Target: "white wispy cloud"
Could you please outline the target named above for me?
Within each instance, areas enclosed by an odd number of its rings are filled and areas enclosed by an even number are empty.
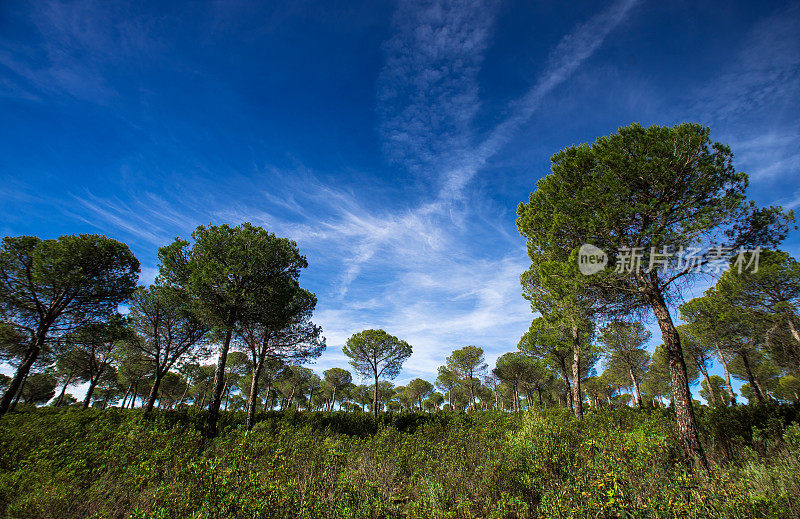
[[[151,55],[160,45],[152,30],[155,21],[133,11],[132,5],[116,4],[94,0],[81,0],[69,3],[50,1],[38,4],[32,22],[41,39],[36,46],[0,39],[0,64],[12,73],[0,85],[0,93],[7,96],[33,100],[40,99],[40,94],[64,94],[83,101],[105,104],[118,97],[117,88],[107,76],[108,65],[142,63],[145,56]]]
[[[722,71],[704,86],[691,92],[692,104],[688,111],[692,120],[699,118],[716,129],[721,129],[736,155],[737,166],[748,172],[756,183],[773,182],[781,177],[797,176],[800,165],[800,134],[797,130],[800,123],[797,113],[797,105],[800,94],[800,22],[800,6],[795,4],[778,10],[758,21],[742,38],[741,46],[733,51],[731,60],[722,67]]]
[[[89,215],[154,244],[163,244],[177,228],[184,235],[198,223],[251,221],[298,241],[310,264],[308,276],[334,288],[321,296],[315,318],[325,329],[330,351],[317,362],[317,369],[343,364],[340,347],[351,334],[365,328],[380,327],[409,341],[415,347],[406,375],[431,377],[451,350],[472,343],[485,347],[488,361],[513,348],[531,320],[529,305],[520,296],[518,275],[529,266],[521,239],[506,232],[511,211],[497,211],[480,193],[464,191],[469,181],[536,111],[542,100],[589,58],[634,5],[633,0],[617,2],[571,32],[557,44],[530,91],[509,106],[508,116],[490,131],[478,134],[472,125],[480,104],[477,76],[491,36],[495,7],[489,2],[402,2],[393,20],[394,35],[385,45],[386,64],[380,75],[377,96],[381,135],[388,157],[438,186],[432,193],[410,193],[412,201],[380,209],[381,193],[354,191],[325,184],[304,168],[289,175],[302,182],[279,182],[280,172],[264,171],[271,181],[256,179],[249,190],[258,194],[230,203],[230,194],[219,185],[203,185],[203,204],[193,204],[201,195],[184,189],[180,201],[139,194],[128,204],[82,196],[79,203]]]

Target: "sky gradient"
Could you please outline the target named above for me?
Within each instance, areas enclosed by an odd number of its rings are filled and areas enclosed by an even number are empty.
[[[156,273],[156,249],[204,224],[251,222],[296,241],[310,263],[301,280],[319,299],[314,321],[323,326],[329,348],[313,367],[317,371],[347,364],[340,348],[349,335],[366,328],[383,328],[415,347],[397,383],[419,376],[431,380],[450,351],[472,343],[484,348],[491,367],[498,355],[513,350],[533,317],[521,293],[518,277],[530,264],[515,226],[515,208],[549,170],[549,158],[563,147],[592,140],[633,122],[668,125],[689,121],[710,125],[713,139],[731,144],[737,168],[751,175],[750,196],[760,204],[800,208],[800,3],[791,2],[730,2],[716,5],[686,1],[546,2],[350,2],[334,8],[330,2],[135,2],[11,2],[0,5],[0,234],[51,237],[74,233],[100,233],[126,242],[142,263],[141,283],[151,283]],[[783,247],[797,257],[800,243],[795,232]],[[661,340],[653,325],[652,350]]]

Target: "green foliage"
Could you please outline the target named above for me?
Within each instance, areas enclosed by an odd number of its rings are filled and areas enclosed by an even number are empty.
[[[29,236],[3,238],[0,250],[0,336],[3,343],[1,357],[11,356],[18,364],[16,372],[0,400],[0,417],[7,411],[15,394],[33,365],[42,353],[46,357],[57,337],[78,327],[103,321],[116,311],[117,305],[125,301],[134,290],[140,265],[126,244],[99,235],[66,235],[56,239],[44,240]]]
[[[703,440],[716,466],[712,477],[692,473],[683,462],[673,416],[663,409],[624,409],[593,411],[578,421],[565,409],[524,413],[479,413],[383,414],[377,421],[363,412],[258,412],[255,428],[245,429],[246,413],[221,413],[221,435],[210,441],[200,435],[206,413],[193,410],[155,411],[146,419],[140,411],[112,409],[38,408],[8,414],[0,423],[0,517],[80,518],[89,517],[177,518],[376,518],[693,517],[786,517],[800,506],[800,406],[777,405],[706,408],[697,409]]]

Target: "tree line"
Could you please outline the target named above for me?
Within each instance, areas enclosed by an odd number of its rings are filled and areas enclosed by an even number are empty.
[[[351,336],[343,348],[355,373],[371,383],[357,386],[350,371],[336,367],[319,375],[301,364],[320,355],[326,346],[321,328],[311,321],[317,298],[298,283],[307,262],[294,243],[253,225],[198,227],[189,240],[178,239],[158,251],[158,275],[151,287],[136,287],[139,264],[126,245],[100,236],[82,235],[43,240],[33,237],[5,237],[0,254],[0,333],[3,357],[17,368],[0,399],[0,417],[18,400],[39,403],[53,399],[56,406],[71,402],[66,388],[77,382],[89,382],[83,405],[141,405],[147,414],[155,407],[194,406],[208,408],[206,435],[215,436],[220,408],[247,411],[247,425],[252,428],[257,410],[281,408],[368,410],[507,409],[565,406],[581,418],[587,406],[673,404],[684,452],[701,467],[708,467],[695,423],[690,385],[701,382],[701,395],[712,405],[735,405],[731,376],[745,381],[740,392],[750,401],[798,401],[800,271],[796,260],[777,248],[789,231],[795,216],[779,207],[761,208],[746,198],[747,175],[734,169],[731,149],[710,139],[709,128],[692,124],[644,127],[635,124],[590,144],[569,147],[553,156],[550,174],[539,180],[528,201],[518,206],[517,228],[526,241],[531,267],[521,275],[522,290],[536,316],[515,351],[500,356],[490,372],[482,348],[470,345],[453,351],[432,382],[418,378],[399,388],[392,385],[413,347],[383,330],[364,330]],[[678,305],[691,282],[700,275],[700,267],[714,268],[718,282],[702,296]],[[603,253],[610,267],[588,274],[580,270],[579,255],[587,243]],[[651,337],[644,322],[654,316],[664,340],[651,355],[645,346]],[[751,251],[746,263],[759,269],[724,268],[740,265],[743,250]],[[708,373],[716,361],[723,367],[724,378]],[[694,250],[691,263],[675,251]],[[634,265],[625,252],[639,251]],[[596,365],[602,357],[605,370],[598,375]],[[215,353],[215,365],[201,362]],[[675,310],[685,324],[675,325]]]

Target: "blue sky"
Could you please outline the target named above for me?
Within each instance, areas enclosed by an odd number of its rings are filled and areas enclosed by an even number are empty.
[[[320,299],[314,319],[323,326],[330,347],[314,366],[318,371],[346,363],[339,346],[355,331],[377,326],[411,342],[415,351],[397,382],[420,376],[431,379],[450,351],[471,343],[485,347],[488,362],[513,349],[533,316],[520,294],[518,276],[529,264],[515,225],[515,209],[549,168],[549,156],[568,145],[589,141],[633,122],[670,125],[688,120],[710,125],[713,139],[731,144],[738,168],[751,174],[751,196],[760,203],[800,208],[800,4],[796,2],[661,2],[625,0],[614,2],[352,2],[335,7],[329,2],[103,2],[2,2],[0,14],[0,233],[52,237],[68,233],[102,233],[128,243],[142,263],[142,283],[152,282],[157,249],[177,236],[187,237],[198,224],[252,222],[296,241],[311,263],[302,280]],[[784,248],[798,256],[800,241],[794,234]]]

